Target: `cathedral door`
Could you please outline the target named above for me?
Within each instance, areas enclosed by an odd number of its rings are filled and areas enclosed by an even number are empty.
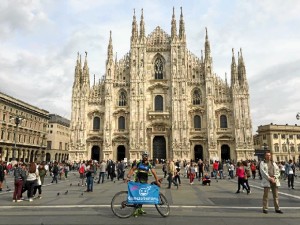
[[[125,156],[125,146],[124,145],[120,145],[119,147],[118,145],[117,152],[117,161],[119,161],[124,160]]]
[[[221,161],[230,160],[230,147],[227,145],[222,145],[221,148]]]
[[[94,160],[100,161],[100,150],[99,146],[93,146],[91,152],[91,159]]]
[[[203,160],[203,149],[202,145],[195,145],[194,150],[194,156],[195,162],[198,162],[199,159]]]
[[[166,159],[166,141],[164,137],[162,136],[155,136],[153,140],[153,156],[152,158],[153,160],[158,159],[160,161],[162,159]]]

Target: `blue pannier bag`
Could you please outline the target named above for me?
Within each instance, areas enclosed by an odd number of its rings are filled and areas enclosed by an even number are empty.
[[[127,200],[128,204],[159,204],[159,194],[160,190],[158,186],[156,185],[144,184],[130,181],[129,183],[128,181],[128,195]]]

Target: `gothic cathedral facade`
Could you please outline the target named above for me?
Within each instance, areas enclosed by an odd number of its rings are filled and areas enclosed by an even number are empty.
[[[178,33],[176,22],[174,8],[171,23],[171,36],[158,26],[146,37],[144,19],[142,10],[139,27],[134,13],[133,17],[130,50],[123,58],[119,60],[113,56],[112,33],[109,39],[105,75],[98,83],[94,82],[90,87],[90,76],[86,53],[83,65],[79,53],[77,59],[72,95],[71,135],[69,155],[71,160],[85,160],[89,159],[100,160],[104,159],[121,160],[125,158],[132,161],[141,157],[142,152],[147,151],[152,159],[221,160],[229,160],[252,159],[254,155],[249,99],[249,90],[242,53],[240,49],[236,62],[234,51],[232,49],[231,78],[230,85],[219,77],[213,72],[213,63],[208,35],[206,30],[204,49],[198,58],[187,49],[184,18],[181,10]]]

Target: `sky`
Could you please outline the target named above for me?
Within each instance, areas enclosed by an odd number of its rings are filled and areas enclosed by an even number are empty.
[[[117,52],[118,58],[122,58],[130,49],[131,26],[134,8],[139,23],[141,12],[143,8],[146,32],[148,36],[158,25],[170,35],[172,12],[174,6],[177,24],[177,31],[180,15],[180,7],[182,7],[186,30],[187,48],[199,58],[204,47],[205,27],[207,27],[213,61],[213,71],[224,80],[226,72],[230,82],[230,71],[232,47],[237,55],[237,51],[242,48],[250,91],[250,105],[253,129],[254,134],[258,126],[272,123],[277,124],[295,124],[300,122],[296,120],[296,115],[300,110],[300,1],[290,0],[188,0],[181,1],[177,0],[0,0],[0,91],[6,94],[48,111],[70,119],[71,115],[71,98],[77,52],[84,56],[84,51],[88,51],[88,62],[92,84],[94,73],[97,80],[101,78],[105,72],[105,65],[110,30],[112,31],[113,49]]]

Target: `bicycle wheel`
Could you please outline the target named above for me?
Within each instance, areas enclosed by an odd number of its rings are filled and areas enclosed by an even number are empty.
[[[155,204],[155,206],[157,210],[160,214],[161,216],[166,217],[169,215],[170,211],[169,203],[168,202],[165,196],[161,193],[159,195],[160,199],[160,203],[159,204]]]
[[[116,193],[111,202],[111,207],[112,211],[117,217],[122,218],[127,218],[131,216],[135,210],[134,205],[128,205],[127,202],[128,191],[123,191]]]

